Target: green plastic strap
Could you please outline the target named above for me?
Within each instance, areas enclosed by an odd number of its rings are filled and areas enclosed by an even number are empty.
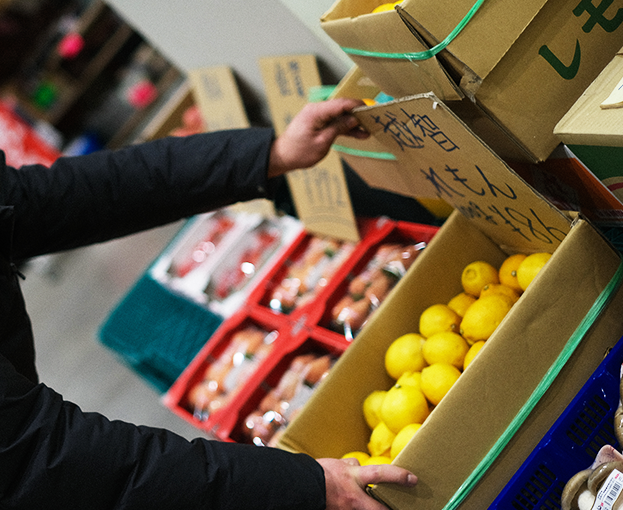
[[[395,160],[397,159],[395,155],[391,153],[387,152],[379,152],[360,150],[350,148],[345,146],[335,144],[331,147],[336,151],[356,156],[362,157],[366,157],[375,159],[390,160]]]
[[[477,0],[470,10],[460,22],[450,33],[446,38],[434,47],[424,51],[407,53],[390,53],[370,51],[347,47],[341,47],[346,53],[354,55],[370,57],[395,59],[412,60],[426,60],[436,55],[450,44],[463,29],[479,9],[485,0]]]
[[[537,386],[528,400],[523,406],[496,443],[442,510],[453,510],[458,507],[491,465],[519,428],[523,423],[562,369],[594,322],[600,315],[611,299],[623,280],[623,259],[616,272],[608,284],[601,293],[570,338],[562,351]]]

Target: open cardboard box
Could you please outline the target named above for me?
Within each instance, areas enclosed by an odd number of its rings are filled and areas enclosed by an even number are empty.
[[[623,305],[623,293],[618,289],[609,305],[595,321],[550,386],[494,460],[475,479],[475,486],[456,500],[456,494],[503,435],[561,353],[598,296],[618,271],[621,255],[585,220],[568,218],[541,197],[463,125],[461,121],[433,95],[426,94],[358,111],[361,122],[388,147],[400,142],[403,150],[414,153],[411,172],[423,173],[456,208],[435,237],[339,361],[320,388],[280,439],[279,447],[317,457],[338,457],[351,450],[365,450],[370,433],[362,414],[362,401],[372,390],[388,388],[392,383],[384,369],[384,353],[393,340],[404,333],[417,331],[419,315],[429,305],[446,302],[461,290],[460,275],[464,266],[475,260],[485,260],[497,266],[512,252],[550,251],[553,257],[509,313],[484,348],[394,462],[413,471],[420,477],[417,485],[409,490],[382,484],[371,489],[372,494],[393,509],[437,510],[441,508],[487,508],[595,369],[608,349],[623,335],[620,310]],[[423,123],[436,129],[419,130],[419,146],[405,147],[404,139],[386,131],[375,119],[394,118],[404,135]]]
[[[321,26],[349,55],[358,66],[387,94],[398,97],[432,91],[442,100],[453,105],[472,129],[503,157],[544,161],[560,142],[553,132],[554,126],[621,47],[623,30],[616,19],[618,6],[612,5],[592,14],[575,0],[533,0],[514,5],[509,2],[487,2],[474,4],[472,0],[447,1],[431,0],[404,0],[395,10],[370,14],[382,0],[339,0],[321,17]],[[469,14],[476,12],[439,53],[423,58],[417,55],[445,41]]]

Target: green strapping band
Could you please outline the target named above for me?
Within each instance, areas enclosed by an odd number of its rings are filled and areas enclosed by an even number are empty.
[[[442,510],[453,510],[458,507],[491,465],[532,411],[573,353],[585,335],[610,301],[623,280],[623,259],[615,274],[596,300],[589,311],[569,339],[563,350],[544,376],[528,400],[523,406],[496,443]]]
[[[395,59],[412,60],[426,60],[436,55],[450,44],[463,29],[472,18],[484,2],[484,0],[477,0],[470,10],[461,21],[444,40],[432,48],[421,52],[403,53],[389,53],[370,51],[346,47],[342,47],[342,50],[349,54],[370,57]]]
[[[375,159],[388,160],[395,160],[397,159],[395,155],[391,153],[387,152],[379,152],[360,150],[350,148],[345,146],[335,144],[331,147],[336,151],[356,156],[362,157],[366,157]]]

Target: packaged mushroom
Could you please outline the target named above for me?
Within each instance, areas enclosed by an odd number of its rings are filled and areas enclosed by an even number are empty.
[[[229,343],[222,353],[208,365],[200,382],[195,385],[187,394],[187,406],[195,418],[201,421],[207,420],[211,414],[226,406],[236,391],[247,381],[270,352],[274,342],[278,335],[277,331],[265,331],[255,326],[248,326],[234,333],[231,338]]]
[[[338,331],[343,332],[347,339],[352,340],[400,279],[410,267],[421,250],[427,245],[423,242],[406,244],[396,243],[386,243],[379,246],[373,256],[364,269],[350,281],[346,294],[334,305],[331,311],[331,326]]]
[[[605,445],[599,451],[593,463],[586,469],[579,472],[570,479],[565,486],[561,498],[561,510],[584,510],[601,509],[616,510],[623,509],[623,455],[611,445]],[[615,437],[619,445],[623,445],[623,406],[620,401],[614,416],[614,429]],[[619,394],[623,396],[623,379],[619,386]]]
[[[270,391],[262,400],[257,409],[246,417],[243,424],[243,434],[250,442],[259,446],[273,446],[287,425],[308,400],[315,389],[328,373],[335,360],[331,355],[306,354],[295,357],[275,388]]]

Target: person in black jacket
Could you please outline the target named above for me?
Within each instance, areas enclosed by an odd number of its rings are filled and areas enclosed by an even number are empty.
[[[337,135],[365,136],[351,112],[360,102],[342,99],[307,105],[277,140],[269,128],[254,128],[164,139],[113,151],[101,151],[84,157],[61,157],[49,168],[34,164],[17,169],[8,167],[0,150],[0,508],[37,510],[50,509],[248,509],[262,508],[329,509],[340,508],[379,509],[385,507],[365,493],[367,484],[387,482],[410,486],[418,481],[414,474],[393,465],[359,466],[355,460],[318,459],[277,449],[199,439],[189,441],[169,431],[110,420],[97,413],[86,413],[38,380],[35,364],[32,331],[19,286],[20,274],[15,261],[108,240],[247,199],[270,195],[273,178],[293,169],[311,167],[325,156]]]

